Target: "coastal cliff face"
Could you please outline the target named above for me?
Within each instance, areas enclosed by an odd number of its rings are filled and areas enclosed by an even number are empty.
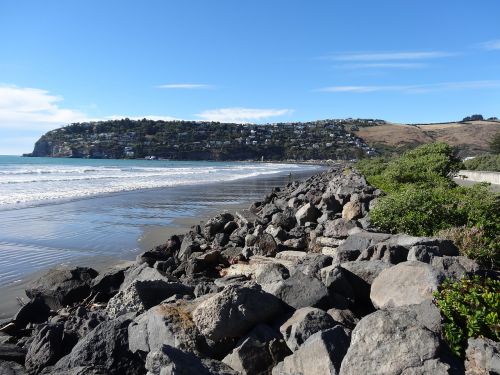
[[[75,124],[51,131],[42,136],[36,143],[33,152],[25,156],[70,157],[85,158],[141,158],[151,156],[175,160],[254,160],[261,159],[270,160],[349,159],[365,155],[372,155],[376,152],[364,143],[362,139],[347,130],[345,125],[372,123],[374,120],[327,120],[303,123],[290,123],[261,125],[176,121],[168,122],[160,121],[123,119],[110,121]]]
[[[6,357],[0,353],[0,369],[49,374],[83,373],[88,374],[300,374],[308,375],[339,374],[443,374],[464,373],[464,361],[450,355],[444,342],[440,312],[432,301],[432,294],[446,277],[455,280],[467,275],[482,272],[477,263],[458,254],[458,250],[450,240],[378,232],[370,225],[369,212],[382,193],[371,186],[356,172],[340,169],[319,174],[301,183],[295,182],[274,190],[261,200],[234,214],[223,212],[185,234],[173,236],[164,244],[139,255],[135,262],[114,267],[100,274],[90,268],[76,268],[51,271],[28,287],[27,294],[31,299],[10,322],[0,325],[0,332],[9,335],[3,350],[10,350],[10,362],[2,362]],[[466,367],[470,374],[498,372],[499,344],[490,340],[470,339]]]

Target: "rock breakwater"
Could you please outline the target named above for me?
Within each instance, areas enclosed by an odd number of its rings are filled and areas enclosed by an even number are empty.
[[[114,267],[100,274],[89,268],[76,268],[50,271],[28,288],[27,294],[31,299],[14,318],[0,325],[0,373],[17,374],[267,374],[443,374],[488,371],[498,371],[499,344],[482,338],[472,340],[466,363],[451,355],[443,340],[440,312],[432,301],[432,292],[446,279],[483,272],[475,262],[460,255],[455,245],[449,240],[377,232],[370,224],[369,212],[382,192],[368,185],[363,176],[354,171],[338,169],[316,175],[303,182],[295,182],[273,190],[262,200],[235,214],[224,212],[182,235],[173,236],[164,244],[139,255],[136,261]]]

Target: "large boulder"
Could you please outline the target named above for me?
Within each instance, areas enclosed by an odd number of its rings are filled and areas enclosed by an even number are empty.
[[[34,373],[39,373],[44,368],[54,364],[63,356],[69,353],[71,349],[68,344],[63,342],[63,334],[64,330],[63,324],[48,324],[41,327],[35,335],[27,351],[25,365],[28,371]]]
[[[309,337],[292,355],[287,357],[272,370],[272,375],[300,374],[301,375],[317,375],[338,374],[341,364],[343,358],[348,349],[350,339],[348,334],[345,329],[340,326],[317,332]]]
[[[325,228],[322,234],[326,237],[345,238],[351,234],[353,230],[359,228],[358,224],[353,220],[347,220],[343,218],[340,218],[332,220],[327,220],[324,224]]]
[[[432,300],[432,293],[437,290],[442,277],[433,267],[425,263],[414,261],[407,261],[382,271],[374,280],[371,287],[370,297],[372,302],[375,307],[380,309],[390,307],[397,307],[418,304],[426,300]]]
[[[107,314],[111,317],[116,317],[130,312],[141,313],[150,308],[158,304],[164,300],[174,295],[187,295],[191,296],[194,289],[178,282],[167,282],[163,280],[136,280],[130,284],[109,300],[106,309]]]
[[[270,373],[271,369],[279,363],[286,356],[292,354],[279,334],[270,327],[261,323],[251,331],[248,336],[240,339],[236,346],[222,361],[235,370],[244,375],[262,374],[266,374]]]
[[[218,215],[208,220],[203,229],[203,233],[206,239],[213,239],[216,233],[223,232],[225,225],[234,219],[233,215],[229,213],[225,212]]]
[[[26,289],[26,293],[29,298],[33,299],[37,297],[53,310],[57,310],[65,306],[71,305],[75,303],[83,300],[89,296],[91,291],[90,285],[92,281],[98,274],[94,269],[85,267],[76,267],[74,268],[63,268],[50,270],[42,277],[31,282]]]
[[[287,207],[281,212],[277,213],[272,216],[272,224],[285,230],[289,230],[291,229],[296,225],[297,221],[295,217],[295,210],[291,208]]]
[[[273,236],[267,233],[264,233],[256,238],[254,245],[253,243],[254,249],[254,254],[263,256],[274,257],[276,254],[278,246]]]
[[[388,243],[382,242],[371,246],[362,252],[358,259],[359,260],[382,260],[389,263],[393,264],[397,264],[403,262],[407,260],[408,252],[407,248],[399,245]]]
[[[307,222],[316,222],[317,218],[321,217],[321,212],[315,205],[311,203],[307,203],[298,210],[295,215],[296,220],[299,225],[303,225]]]
[[[288,319],[285,323],[281,325],[280,330],[290,350],[295,351],[312,335],[317,332],[331,328],[333,328],[336,324],[335,320],[328,314],[324,311],[313,307],[307,307],[296,310],[292,317]]]
[[[380,310],[364,317],[356,326],[352,333],[351,344],[342,362],[340,374],[344,375],[371,374],[377,374],[398,375],[409,369],[413,369],[413,373],[423,373],[422,369],[430,366],[426,362],[438,359],[443,349],[439,338],[439,334],[428,329],[424,322],[420,321],[417,312],[409,308],[393,308],[395,309]],[[435,360],[430,367],[436,367]]]
[[[362,206],[361,202],[357,201],[350,201],[345,204],[342,210],[342,218],[346,220],[352,220],[360,218],[362,215]]]
[[[14,362],[10,361],[6,361],[0,360],[0,374],[3,375],[26,375],[28,374],[25,369],[21,364]]]
[[[138,351],[145,352],[156,351],[160,351],[163,344],[166,344],[184,351],[195,352],[199,351],[201,344],[201,338],[196,328],[191,316],[192,310],[201,302],[180,300],[173,303],[165,304],[161,304],[153,307],[133,320],[128,327],[129,345],[130,351],[134,353]]]
[[[361,253],[367,249],[371,246],[384,241],[388,240],[392,236],[390,234],[380,233],[376,233],[361,231],[360,232],[349,235],[344,242],[339,245],[339,250],[355,250]]]
[[[34,298],[20,308],[14,318],[15,323],[17,328],[23,328],[29,323],[41,323],[46,322],[50,314],[50,309],[45,303],[43,299],[39,297]]]
[[[168,345],[163,345],[160,351],[151,352],[147,355],[145,367],[148,371],[147,375],[189,375],[193,374],[200,375],[238,375],[238,373],[225,364],[216,360],[200,358],[191,353],[184,352]]]
[[[288,305],[296,309],[311,306],[319,306],[328,305],[328,290],[324,284],[315,277],[306,275],[299,270],[290,273],[290,277],[277,283],[263,286],[264,289],[280,299]]]
[[[467,375],[499,374],[500,374],[500,343],[486,338],[468,338],[468,346],[466,352],[466,358],[465,367]]]
[[[102,299],[108,299],[115,295],[118,291],[125,278],[125,272],[132,267],[132,262],[126,262],[111,267],[106,270],[93,279],[91,283],[91,288],[93,292],[102,294]]]
[[[245,286],[234,285],[230,285],[226,287],[220,292],[202,302],[192,313],[193,321],[201,333],[207,338],[216,342],[229,338],[238,338],[242,336],[259,323],[264,323],[269,321],[278,316],[282,311],[282,304],[277,298],[265,292],[257,284],[250,284]]]
[[[124,316],[119,318],[101,323],[78,342],[69,354],[59,360],[54,367],[54,374],[56,371],[63,372],[77,367],[94,366],[98,368],[102,368],[107,369],[107,374],[114,375],[134,375],[142,373],[143,364],[139,357],[128,350],[128,327],[130,319]]]

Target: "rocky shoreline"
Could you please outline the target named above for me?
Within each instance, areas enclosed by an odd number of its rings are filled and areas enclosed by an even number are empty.
[[[88,267],[52,270],[29,286],[25,292],[30,299],[13,318],[0,324],[0,374],[152,374],[304,374],[486,374],[500,371],[500,344],[487,339],[470,339],[465,362],[453,356],[443,340],[440,312],[432,301],[432,294],[446,278],[458,279],[465,275],[485,273],[474,261],[459,255],[457,247],[449,240],[377,232],[370,224],[369,212],[382,192],[372,187],[355,171],[339,168],[275,189],[262,200],[234,214],[223,212],[183,235],[174,235],[163,245],[139,255],[135,261],[115,266],[100,274]]]

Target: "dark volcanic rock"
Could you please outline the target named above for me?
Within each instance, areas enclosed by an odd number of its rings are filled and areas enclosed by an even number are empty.
[[[97,271],[90,268],[82,267],[75,268],[56,269],[48,271],[45,275],[29,284],[26,293],[29,298],[39,297],[47,305],[53,310],[57,310],[63,307],[83,300],[90,295],[90,285],[92,281],[97,275]]]
[[[315,277],[306,275],[300,271],[296,271],[291,273],[289,278],[276,284],[272,291],[266,288],[269,291],[288,305],[296,309],[311,306],[321,306],[328,303],[328,291],[325,285]]]
[[[39,373],[45,367],[55,364],[63,355],[68,354],[72,347],[67,347],[63,341],[64,328],[62,323],[58,324],[48,324],[39,329],[29,347],[26,356],[26,367],[29,372]]]
[[[0,360],[0,374],[3,375],[27,375],[27,373],[24,367],[18,363],[10,361],[6,361]]]
[[[126,317],[121,317],[110,321],[106,321],[100,324],[86,336],[81,339],[67,356],[60,359],[53,368],[58,371],[67,370],[81,366],[91,366],[102,367],[107,369],[109,375],[134,375],[143,373],[143,362],[139,360],[138,356],[130,352],[128,348],[128,326],[131,320]]]
[[[16,362],[20,364],[24,365],[26,354],[26,350],[14,344],[0,343],[0,361],[9,361]]]
[[[50,309],[45,303],[42,298],[36,297],[21,307],[14,318],[17,328],[21,328],[25,327],[29,323],[41,323],[46,322],[50,314]]]

